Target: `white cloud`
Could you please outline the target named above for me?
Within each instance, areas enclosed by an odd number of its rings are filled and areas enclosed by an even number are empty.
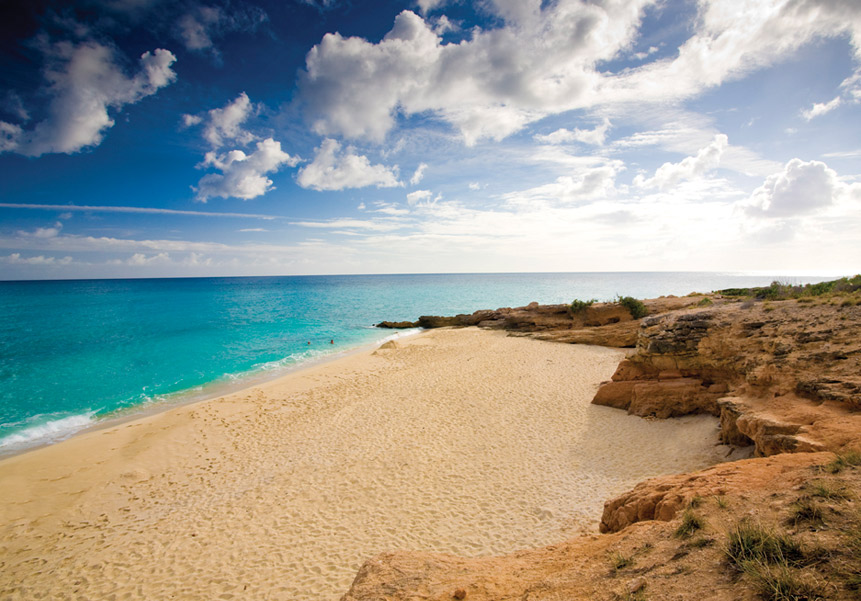
[[[610,127],[610,120],[605,117],[601,124],[590,130],[578,129],[570,130],[563,128],[546,135],[535,135],[534,139],[540,143],[553,144],[560,144],[572,142],[580,142],[593,145],[602,146],[605,141],[607,132]]]
[[[481,186],[478,182],[470,182],[468,185],[469,190],[473,191],[477,191],[480,190]]]
[[[186,128],[194,126],[199,124],[203,121],[203,117],[198,115],[186,114],[182,114],[182,121],[181,125]]]
[[[429,112],[456,128],[468,145],[483,139],[500,139],[539,119],[566,111],[624,103],[666,102],[688,98],[786,58],[803,45],[817,39],[850,36],[857,58],[861,60],[861,4],[852,1],[784,0],[702,0],[693,32],[673,58],[660,58],[614,73],[601,70],[607,62],[629,51],[636,37],[644,9],[652,0],[592,3],[575,0],[521,0],[514,2],[498,0],[483,4],[500,18],[502,25],[489,29],[474,28],[468,39],[445,44],[427,21],[407,10],[398,15],[391,31],[378,43],[329,33],[308,53],[298,88],[314,128],[319,134],[383,140],[400,117]]]
[[[255,31],[257,27],[268,19],[267,15],[261,8],[246,5],[229,13],[217,6],[198,5],[178,19],[176,30],[176,34],[189,51],[211,51],[217,56],[218,54],[214,46],[213,37],[219,37],[231,31]]]
[[[237,231],[242,232],[266,232],[270,230],[263,228],[262,228],[244,228]]]
[[[811,213],[833,205],[841,201],[861,198],[861,184],[848,184],[840,181],[835,171],[829,168],[825,163],[818,161],[805,162],[795,157],[787,163],[782,171],[769,176],[761,186],[754,190],[750,197],[743,205],[749,214],[766,217],[791,217]]]
[[[632,57],[638,60],[643,60],[648,57],[657,52],[659,48],[655,46],[650,46],[647,51],[644,51],[633,54]]]
[[[281,150],[280,142],[268,138],[257,143],[257,150],[248,156],[242,150],[233,150],[221,155],[212,150],[206,154],[201,168],[214,168],[222,173],[210,173],[202,177],[197,188],[197,199],[204,202],[213,197],[234,197],[246,200],[260,196],[271,190],[273,182],[265,175],[277,171],[282,165],[295,166],[300,160]]]
[[[522,191],[505,194],[503,197],[510,206],[529,206],[550,205],[558,203],[582,203],[613,196],[616,190],[615,185],[615,175],[624,168],[620,162],[611,162],[597,167],[581,169],[575,176],[560,176],[552,183],[542,185]]]
[[[62,258],[48,257],[41,255],[23,258],[20,253],[13,253],[5,257],[0,257],[0,261],[8,264],[15,265],[43,266],[46,265],[60,265],[62,266],[71,264],[74,259],[70,256],[66,256]]]
[[[333,219],[335,220],[311,222],[291,222],[292,225],[308,228],[329,229],[337,229],[341,228],[348,229],[357,229],[377,231],[389,231],[397,229],[401,227],[399,223],[391,221],[384,221],[386,222],[351,219]]]
[[[61,42],[45,47],[47,62],[45,73],[47,83],[46,94],[51,97],[47,117],[30,129],[0,121],[0,151],[12,151],[29,156],[40,156],[47,153],[63,153],[70,154],[101,143],[105,130],[115,125],[108,108],[121,109],[124,105],[135,103],[175,80],[177,74],[170,68],[177,58],[169,51],[162,49],[144,53],[139,60],[139,70],[132,78],[124,74],[119,64],[119,59],[112,48],[92,41],[77,44]]]
[[[410,185],[415,185],[419,184],[422,180],[424,176],[425,171],[428,166],[425,162],[421,162],[410,179]]]
[[[634,184],[641,188],[653,188],[666,189],[673,186],[682,181],[700,177],[710,170],[715,168],[719,165],[721,156],[728,145],[728,137],[723,134],[718,134],[710,144],[699,150],[696,156],[690,156],[677,163],[668,162],[659,167],[653,177],[647,179],[643,175],[639,175],[634,178]]]
[[[209,30],[217,25],[224,17],[224,13],[217,7],[199,6],[194,13],[188,13],[179,19],[178,24],[179,34],[187,49],[199,51],[212,48],[213,44]]]
[[[380,164],[372,165],[366,156],[356,154],[354,149],[350,147],[341,153],[341,145],[335,140],[327,138],[318,147],[313,161],[298,171],[297,183],[302,187],[317,190],[342,190],[346,188],[360,188],[372,185],[381,188],[403,186],[397,177],[396,168],[389,168]]]
[[[242,92],[236,99],[222,108],[208,110],[208,121],[203,132],[203,137],[215,148],[219,148],[228,141],[246,145],[255,139],[254,135],[240,127],[256,109],[245,92]]]
[[[838,96],[826,103],[816,103],[809,109],[802,111],[802,115],[808,122],[814,118],[825,114],[837,108],[842,102],[841,96]]]
[[[124,262],[124,264],[132,266],[141,266],[157,264],[166,264],[171,262],[169,254],[165,252],[161,252],[153,255],[146,255],[142,253],[135,253],[134,255]]]
[[[428,201],[432,196],[432,192],[428,190],[417,190],[406,195],[408,206],[414,206],[423,201]]]
[[[416,4],[417,4],[422,14],[425,15],[432,11],[440,8],[446,4],[449,0],[416,0]]]

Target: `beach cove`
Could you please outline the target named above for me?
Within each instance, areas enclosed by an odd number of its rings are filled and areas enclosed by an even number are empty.
[[[478,558],[560,542],[582,532],[596,532],[604,502],[648,477],[697,470],[721,461],[729,449],[717,445],[717,419],[694,415],[671,421],[651,421],[590,404],[600,382],[608,379],[626,354],[621,350],[546,342],[471,328],[435,330],[304,370],[253,388],[92,432],[0,462],[0,487],[5,492],[0,517],[0,594],[5,599],[231,599],[338,599],[348,588],[362,562],[386,550],[424,550]]]

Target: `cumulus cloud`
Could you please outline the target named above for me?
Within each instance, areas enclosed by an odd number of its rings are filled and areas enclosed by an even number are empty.
[[[825,114],[837,108],[842,102],[842,98],[838,96],[826,103],[816,103],[809,109],[802,111],[802,116],[808,121]]]
[[[214,148],[218,148],[229,142],[247,144],[255,139],[254,135],[242,128],[242,125],[256,110],[246,93],[242,92],[236,99],[222,108],[212,109],[207,113],[206,124],[202,135],[210,144]],[[190,126],[200,123],[205,119],[198,115],[183,115],[183,125]]]
[[[354,149],[350,147],[342,152],[340,143],[327,137],[317,149],[313,161],[298,171],[297,183],[302,187],[317,190],[342,190],[346,188],[360,188],[374,185],[379,188],[395,187],[404,185],[398,180],[396,168],[390,168],[380,164],[372,165],[366,156],[356,154]]]
[[[318,133],[382,141],[400,117],[429,112],[454,127],[469,145],[486,138],[498,140],[547,115],[613,103],[673,101],[690,97],[783,59],[811,40],[847,35],[861,60],[861,4],[847,0],[825,3],[814,0],[762,0],[753,4],[744,0],[703,0],[693,33],[672,58],[653,58],[636,67],[608,73],[604,68],[607,62],[631,50],[645,8],[652,0],[592,3],[578,1],[496,0],[482,5],[497,14],[499,24],[486,29],[474,28],[467,39],[445,44],[429,22],[409,10],[398,15],[390,32],[376,44],[361,38],[328,34],[307,54],[305,69],[300,74],[299,91],[313,126]],[[433,1],[419,8],[432,10]]]
[[[410,179],[410,185],[415,185],[419,184],[422,180],[424,176],[425,171],[428,166],[425,162],[421,162]]]
[[[841,182],[835,171],[829,168],[825,163],[818,161],[805,162],[795,157],[787,163],[782,171],[769,176],[762,185],[754,191],[744,205],[749,214],[767,217],[791,217],[810,213],[830,206],[841,200],[854,196],[861,199],[861,185],[857,184],[852,185]]]
[[[61,42],[45,47],[47,66],[45,72],[47,83],[45,93],[51,97],[46,118],[30,129],[6,122],[0,122],[0,150],[16,152],[28,156],[40,156],[47,153],[63,153],[70,154],[101,143],[105,131],[115,124],[109,113],[109,109],[120,109],[125,105],[135,103],[174,81],[177,74],[170,68],[177,58],[169,51],[162,49],[144,53],[140,58],[138,72],[129,78],[118,64],[119,58],[111,47],[92,41],[79,43]]]
[[[573,142],[579,142],[593,145],[602,146],[605,141],[607,132],[610,127],[610,120],[605,117],[601,124],[592,129],[578,129],[570,130],[563,128],[546,135],[535,135],[534,138],[537,142],[548,144],[561,144]]]
[[[721,156],[728,146],[728,137],[723,134],[718,134],[710,144],[699,150],[696,156],[690,156],[677,163],[667,162],[657,169],[654,176],[646,179],[642,174],[634,177],[634,185],[643,188],[658,188],[663,190],[673,186],[682,181],[697,178],[719,165]]]
[[[280,142],[268,138],[257,143],[257,150],[249,155],[241,150],[232,150],[222,155],[213,150],[206,154],[200,168],[214,168],[221,173],[210,173],[202,177],[197,187],[197,199],[204,202],[213,197],[250,199],[260,196],[273,189],[272,180],[268,178],[267,174],[275,172],[283,165],[296,166],[300,160],[282,151]]]

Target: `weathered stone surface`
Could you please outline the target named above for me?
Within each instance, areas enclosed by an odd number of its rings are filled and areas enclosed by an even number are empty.
[[[648,520],[669,521],[695,497],[705,498],[722,495],[729,492],[776,487],[778,482],[784,486],[802,481],[807,475],[798,469],[826,462],[831,454],[821,454],[785,455],[760,459],[749,459],[722,464],[691,474],[674,475],[647,480],[639,484],[632,490],[606,502],[600,525],[601,532],[617,532],[637,522]]]
[[[623,408],[636,415],[677,416],[688,410],[721,415],[722,441],[741,445],[753,441],[759,455],[820,450],[839,450],[851,440],[856,411],[861,408],[861,345],[857,344],[861,313],[851,306],[852,313],[832,305],[812,307],[785,300],[766,307],[732,303],[718,304],[706,311],[685,310],[653,315],[643,320],[638,332],[637,351],[617,371],[611,383],[603,384],[596,395],[594,403]],[[643,379],[657,382],[651,387],[643,386]],[[718,404],[721,396],[735,399]],[[823,326],[840,321],[841,327]],[[668,384],[688,379],[688,384]],[[701,381],[699,389],[690,380]]]

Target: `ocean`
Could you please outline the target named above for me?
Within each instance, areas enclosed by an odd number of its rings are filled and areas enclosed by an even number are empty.
[[[172,404],[211,397],[280,375],[303,365],[404,334],[372,327],[381,320],[415,320],[421,315],[450,315],[483,309],[539,303],[570,303],[574,298],[608,300],[620,295],[644,298],[742,286],[768,285],[776,277],[723,273],[571,273],[320,276],[0,282],[0,454],[9,454],[63,439],[98,422]],[[789,278],[794,283],[822,281],[825,277]]]

